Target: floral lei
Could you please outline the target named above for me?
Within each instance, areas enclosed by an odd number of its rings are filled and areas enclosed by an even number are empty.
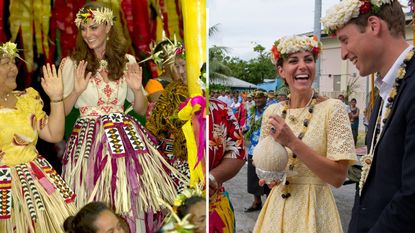
[[[337,30],[347,24],[351,19],[356,18],[361,14],[365,14],[371,12],[375,13],[379,12],[382,6],[386,4],[390,4],[395,0],[344,0],[339,3],[335,5],[331,8],[327,10],[327,15],[320,20],[325,28],[325,32],[330,35],[335,35]]]
[[[253,132],[254,132],[261,127],[262,120],[262,116],[256,120],[255,121],[256,111],[256,106],[255,106],[250,109],[250,113],[252,117],[250,121],[250,127],[248,131],[245,135],[245,139],[248,140],[250,140],[250,138]]]
[[[409,62],[413,57],[415,52],[414,53],[415,48],[413,48],[406,56],[403,62],[400,66],[392,88],[389,94],[389,98],[387,99],[386,108],[385,112],[381,121],[383,125],[381,132],[385,126],[385,125],[388,120],[396,97],[403,79],[404,79],[406,72],[406,67]],[[370,170],[373,159],[373,152],[380,137],[378,134],[376,141],[372,140],[371,144],[372,150],[366,155],[362,156],[361,161],[363,165],[362,168],[361,177],[359,183],[359,196],[365,183]],[[376,134],[376,132],[373,133]]]
[[[89,20],[93,20],[95,23],[100,24],[106,23],[112,26],[115,20],[115,18],[111,9],[104,7],[99,8],[94,10],[89,8],[81,8],[76,15],[75,23],[78,28],[82,25],[80,24],[85,23]]]
[[[311,98],[311,102],[308,107],[308,113],[307,117],[303,120],[303,127],[301,131],[297,137],[301,140],[302,140],[306,133],[311,119],[314,111],[314,107],[317,101],[318,94],[317,92],[313,92],[313,94]],[[289,191],[289,181],[285,181],[285,183],[283,189],[283,194],[280,196],[284,199],[288,199],[291,195]],[[290,97],[286,102],[282,111],[281,117],[285,120],[287,116],[287,113],[290,101]],[[289,164],[289,170],[292,171],[294,170],[294,160]],[[297,157],[296,153],[292,155],[292,156],[295,160]]]
[[[315,57],[319,57],[318,56],[321,50],[321,44],[316,36],[311,37],[305,36],[292,36],[288,37],[283,37],[274,42],[271,51],[271,62],[275,65],[281,57],[285,59],[289,56],[287,55],[303,50],[312,52]]]

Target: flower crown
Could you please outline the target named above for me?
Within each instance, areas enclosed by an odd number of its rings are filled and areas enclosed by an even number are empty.
[[[275,66],[280,58],[287,58],[289,54],[295,53],[301,51],[301,50],[306,51],[310,51],[317,58],[321,50],[321,42],[319,42],[316,36],[311,37],[305,36],[291,36],[289,37],[283,37],[274,42],[271,51],[271,61]]]
[[[115,18],[111,9],[105,7],[101,7],[94,10],[86,7],[80,9],[76,15],[75,23],[78,28],[81,26],[81,23],[86,23],[87,21],[92,19],[95,23],[99,24],[106,23],[112,26],[115,20]]]
[[[140,63],[144,62],[148,60],[153,60],[160,69],[165,65],[174,63],[177,56],[182,58],[185,59],[185,49],[183,45],[175,39],[177,38],[175,36],[173,41],[172,41],[168,39],[162,40],[164,41],[162,42],[167,41],[167,43],[163,45],[162,49],[156,52],[155,49],[157,47],[155,44],[151,44],[150,47],[151,51],[151,55],[145,59],[140,62]]]
[[[395,0],[344,0],[327,10],[327,15],[320,20],[325,28],[324,31],[330,35],[335,35],[337,30],[347,24],[351,19],[356,18],[361,14],[365,14],[371,12],[375,13],[379,12],[382,6],[386,4],[390,4]]]
[[[27,63],[26,61],[22,59],[18,53],[17,45],[15,43],[11,42],[5,42],[7,43],[3,43],[0,47],[0,58],[7,57],[11,58],[12,59],[16,58],[16,57],[22,61],[26,63]]]

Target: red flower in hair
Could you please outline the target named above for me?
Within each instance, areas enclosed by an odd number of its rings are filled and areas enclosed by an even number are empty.
[[[370,2],[366,1],[363,1],[363,3],[360,7],[360,13],[363,14],[367,13],[371,11],[371,6]]]
[[[313,55],[317,56],[318,55],[320,51],[320,47],[313,47],[312,51],[310,51],[314,54]]]
[[[277,47],[274,45],[273,44],[271,51],[276,62],[277,60],[278,62],[279,57],[280,59],[280,54]]]

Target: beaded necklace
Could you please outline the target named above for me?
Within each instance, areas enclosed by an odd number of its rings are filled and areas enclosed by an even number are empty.
[[[308,109],[308,113],[306,117],[303,121],[303,127],[301,131],[297,137],[301,140],[302,140],[306,133],[311,119],[314,111],[314,107],[317,101],[318,93],[313,91],[312,96],[309,101],[308,104],[304,107]],[[291,195],[289,191],[289,182],[285,180],[285,183],[283,187],[283,194],[280,196],[284,199],[288,199]],[[290,102],[290,97],[288,97],[288,99],[285,104],[282,113],[281,117],[285,120],[287,116],[287,113]],[[294,163],[297,157],[297,155],[293,153],[293,156],[292,154],[293,159],[291,162],[288,167],[291,172],[294,170]]]
[[[381,120],[383,124],[379,133],[374,130],[370,149],[367,155],[362,156],[361,161],[363,165],[362,167],[361,178],[359,182],[359,193],[361,196],[361,191],[366,181],[373,159],[373,153],[379,141],[381,133],[383,130],[388,120],[396,97],[403,79],[404,79],[406,72],[406,67],[409,62],[413,57],[415,48],[409,51],[404,60],[398,69],[396,78],[387,100],[385,111]],[[378,115],[377,122],[380,118],[381,114],[380,114],[382,106],[381,104]]]

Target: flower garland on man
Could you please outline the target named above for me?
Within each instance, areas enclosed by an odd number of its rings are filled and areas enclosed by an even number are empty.
[[[349,227],[349,232],[415,232],[415,225],[413,221],[415,217],[415,178],[415,157],[414,153],[415,141],[413,135],[415,128],[414,117],[415,83],[413,75],[414,65],[414,51],[413,46],[408,44],[405,38],[406,33],[405,26],[405,14],[398,0],[367,1],[351,0],[344,0],[327,11],[327,16],[322,19],[325,30],[331,34],[335,34],[340,42],[342,59],[349,60],[355,65],[362,77],[377,72],[376,85],[380,91],[370,120],[367,138],[368,154],[362,157],[361,161],[363,165],[361,179],[359,183],[359,191],[356,196],[352,217]]]

